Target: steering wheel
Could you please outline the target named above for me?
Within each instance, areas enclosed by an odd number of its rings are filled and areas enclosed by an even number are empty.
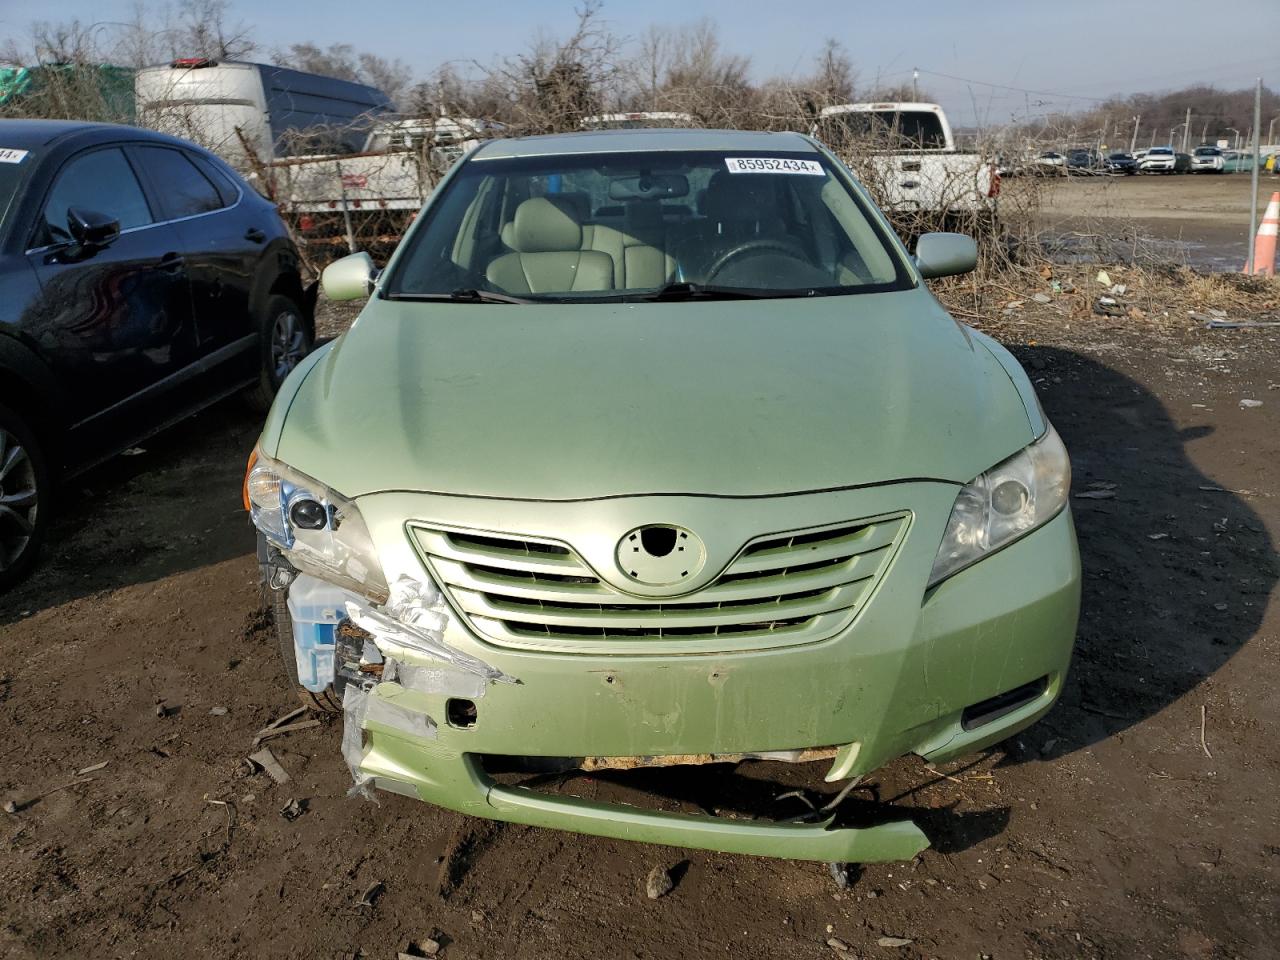
[[[745,256],[767,250],[772,250],[801,261],[808,262],[808,257],[799,246],[789,241],[769,238],[744,241],[718,257],[705,272],[708,283],[731,262]]]

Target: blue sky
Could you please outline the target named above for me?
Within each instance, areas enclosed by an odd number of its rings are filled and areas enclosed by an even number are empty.
[[[1225,88],[1245,87],[1261,74],[1273,89],[1280,86],[1280,0],[1236,0],[1228,4],[1198,0],[1024,0],[992,4],[970,0],[914,0],[911,4],[854,0],[735,0],[606,0],[602,14],[617,34],[636,37],[654,23],[677,25],[708,17],[718,24],[726,49],[750,55],[756,77],[804,74],[827,36],[838,38],[848,50],[863,82],[909,80],[912,66],[922,69],[921,83],[962,123],[978,115],[997,123],[1031,107],[1032,113],[1079,106],[1112,93],[1176,88],[1194,82],[1210,82]],[[342,0],[230,0],[232,16],[253,26],[257,42],[267,50],[304,39],[324,46],[339,41],[405,61],[423,76],[445,61],[487,62],[522,49],[538,31],[560,36],[572,29],[574,0],[385,0],[363,4]],[[0,0],[0,40],[21,39],[35,19],[98,21],[128,20],[135,0]]]

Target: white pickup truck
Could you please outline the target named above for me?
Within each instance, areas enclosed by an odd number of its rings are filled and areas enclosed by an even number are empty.
[[[975,152],[962,152],[956,148],[952,128],[939,104],[913,102],[835,104],[820,111],[811,132],[841,157],[867,186],[886,210],[963,214],[994,214],[1000,187],[995,161]]]
[[[455,161],[479,141],[495,135],[497,124],[470,118],[387,118],[376,120],[361,151],[344,155],[317,155],[280,159],[269,164],[275,184],[274,196],[290,212],[305,213],[400,210],[413,212],[421,208],[433,187]]]

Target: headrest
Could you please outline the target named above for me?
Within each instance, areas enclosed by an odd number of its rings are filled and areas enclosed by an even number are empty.
[[[582,230],[572,203],[545,197],[536,197],[524,201],[516,208],[510,245],[515,251],[523,253],[576,251],[581,248]]]

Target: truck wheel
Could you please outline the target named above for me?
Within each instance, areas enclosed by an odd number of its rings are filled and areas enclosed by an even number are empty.
[[[50,481],[44,454],[34,432],[24,419],[4,405],[0,405],[0,593],[16,584],[29,573],[36,560],[49,517]]]
[[[321,693],[312,692],[299,684],[293,637],[293,627],[287,601],[287,590],[264,588],[273,617],[281,659],[287,681],[296,691],[299,698],[308,709],[319,713],[336,714],[342,712],[341,700],[331,684]]]
[[[268,297],[259,321],[260,345],[260,366],[258,382],[246,392],[251,405],[260,412],[268,411],[276,393],[286,377],[312,349],[313,337],[310,326],[301,307],[291,299],[277,293]]]

